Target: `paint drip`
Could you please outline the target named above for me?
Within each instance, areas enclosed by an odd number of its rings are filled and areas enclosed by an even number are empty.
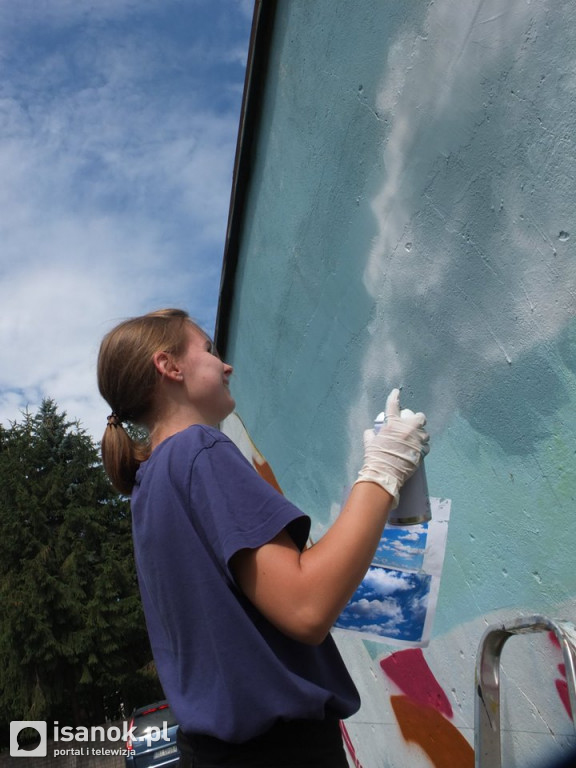
[[[389,513],[387,524],[397,526],[408,526],[426,523],[431,520],[431,509],[423,458],[416,471],[406,482],[401,489],[398,506]],[[376,418],[374,422],[374,432],[378,433],[385,419],[385,415],[382,411]]]

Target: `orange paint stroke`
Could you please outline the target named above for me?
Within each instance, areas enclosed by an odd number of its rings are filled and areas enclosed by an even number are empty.
[[[458,729],[439,712],[435,708],[423,706],[411,700],[406,696],[396,696],[391,696],[391,703],[404,739],[409,743],[415,743],[426,753],[435,768],[474,768],[474,750]]]
[[[408,649],[394,653],[379,662],[383,671],[406,696],[413,702],[427,708],[432,708],[449,718],[453,717],[453,710],[448,698],[427,664],[421,649]]]
[[[258,457],[253,457],[253,465],[260,476],[276,489],[278,492],[283,493],[276,479],[272,469],[267,461],[259,461]]]

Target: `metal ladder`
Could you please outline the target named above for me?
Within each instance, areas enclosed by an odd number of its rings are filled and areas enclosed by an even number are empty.
[[[576,626],[570,622],[550,619],[540,615],[533,615],[490,627],[484,633],[480,642],[476,661],[475,732],[475,768],[501,768],[500,681],[500,659],[503,648],[507,640],[514,635],[541,632],[554,632],[563,653],[573,724],[576,729]]]

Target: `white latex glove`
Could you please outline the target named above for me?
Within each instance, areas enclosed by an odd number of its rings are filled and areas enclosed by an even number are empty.
[[[393,389],[387,399],[384,421],[378,433],[371,429],[364,431],[364,444],[365,454],[364,463],[356,482],[373,482],[379,484],[394,497],[393,509],[398,505],[400,489],[416,470],[421,460],[429,452],[429,436],[423,428],[427,420],[423,413],[414,413],[408,409],[400,410],[399,389]]]

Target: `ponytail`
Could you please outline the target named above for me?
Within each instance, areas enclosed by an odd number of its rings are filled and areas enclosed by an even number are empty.
[[[192,323],[186,311],[175,309],[166,309],[127,320],[117,326],[105,336],[101,344],[98,359],[98,384],[100,392],[112,409],[101,443],[103,465],[112,485],[121,493],[128,496],[132,493],[138,468],[150,455],[151,449],[147,440],[133,437],[125,428],[124,422],[137,426],[145,426],[152,413],[158,375],[153,363],[153,355],[160,350],[179,355],[186,345],[186,327]]]
[[[150,448],[147,442],[140,440],[136,440],[129,435],[115,413],[112,413],[108,418],[108,423],[101,442],[101,449],[104,468],[114,488],[122,494],[127,496],[131,495],[135,483],[136,473],[140,464],[150,456]]]

